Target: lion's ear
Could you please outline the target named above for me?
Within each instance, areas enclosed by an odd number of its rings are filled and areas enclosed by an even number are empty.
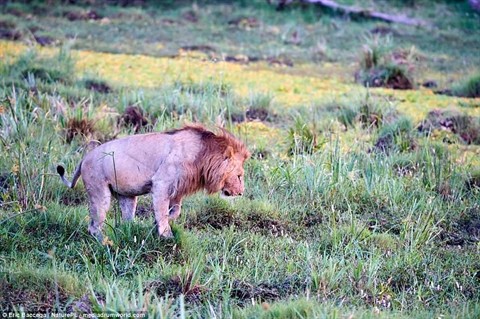
[[[227,146],[226,150],[225,148],[224,157],[225,159],[229,159],[233,157],[234,153],[234,151],[232,147],[231,146]]]

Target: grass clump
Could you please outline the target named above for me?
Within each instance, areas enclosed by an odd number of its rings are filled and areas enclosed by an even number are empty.
[[[413,136],[413,127],[412,123],[410,119],[406,117],[401,117],[393,123],[383,126],[379,133],[379,136],[373,148],[377,151],[385,153],[389,153],[392,151],[399,152],[403,152],[415,150],[417,148],[417,144]]]
[[[37,85],[45,85],[58,83],[66,85],[71,85],[74,81],[74,62],[67,47],[62,47],[57,54],[51,57],[41,57],[33,50],[28,51],[20,56],[13,64],[4,64],[0,72],[6,77],[7,83],[12,83],[24,88],[36,89]]]
[[[82,285],[79,279],[64,270],[59,270],[57,266],[53,268],[45,267],[26,267],[23,265],[15,265],[18,267],[12,267],[7,271],[0,272],[0,303],[2,311],[7,312],[14,312],[20,310],[28,312],[46,313],[57,312],[71,312],[69,308],[73,300],[81,297],[86,291],[86,287]],[[54,251],[50,251],[46,256],[50,259],[55,258]]]
[[[472,98],[479,98],[480,96],[480,74],[476,74],[465,81],[464,83],[458,84],[452,89],[452,95],[461,97]]]
[[[275,116],[272,109],[272,96],[268,94],[250,94],[248,98],[242,99],[245,101],[239,101],[238,104],[242,104],[244,109],[241,113],[233,109],[229,117],[232,122],[255,121],[268,121],[274,120]]]
[[[88,78],[83,80],[84,85],[86,89],[103,94],[107,94],[112,92],[112,88],[109,86],[107,82],[99,79],[93,78]]]
[[[467,144],[471,144],[480,145],[480,117],[471,116],[454,110],[437,110],[437,109],[429,112],[426,119],[419,125],[419,131],[432,136],[437,139],[441,139],[445,142],[454,143],[456,139],[452,139],[448,134],[448,132],[458,137],[458,140],[462,141]]]
[[[415,52],[413,48],[406,51],[392,51],[392,46],[390,38],[384,38],[377,35],[367,38],[367,43],[363,49],[363,54],[360,63],[360,68],[355,74],[355,80],[367,87],[382,87],[405,90],[414,88],[413,68],[413,62],[415,58]]]
[[[145,114],[145,111],[141,108],[137,106],[129,105],[125,110],[118,120],[119,125],[129,128],[133,129],[135,133],[139,133],[142,128],[146,127],[149,123],[148,114]]]
[[[292,155],[299,154],[312,154],[320,149],[323,143],[323,139],[317,132],[315,127],[312,127],[304,121],[301,117],[296,117],[294,124],[290,128],[288,132],[288,154]]]

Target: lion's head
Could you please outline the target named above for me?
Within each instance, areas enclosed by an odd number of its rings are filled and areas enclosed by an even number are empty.
[[[205,180],[205,189],[210,193],[220,192],[224,196],[239,196],[243,194],[244,190],[244,162],[250,157],[250,153],[242,142],[237,139],[231,134],[223,129],[221,133],[217,135],[213,134],[204,135],[204,142],[206,146],[204,151],[202,163],[204,164],[203,171],[203,176]]]
[[[223,178],[223,185],[221,185],[221,194],[224,196],[239,196],[243,195],[244,189],[244,170],[243,166],[245,159],[242,154],[235,154],[229,159],[229,163]]]

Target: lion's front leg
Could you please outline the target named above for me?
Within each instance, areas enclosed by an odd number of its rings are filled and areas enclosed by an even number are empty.
[[[155,219],[157,229],[160,236],[167,238],[173,237],[173,234],[169,224],[169,208],[170,200],[167,193],[163,188],[157,188],[152,191],[154,209]]]

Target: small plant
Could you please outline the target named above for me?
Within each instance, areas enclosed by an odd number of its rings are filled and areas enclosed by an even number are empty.
[[[344,125],[347,131],[349,127],[354,128],[358,113],[358,111],[351,107],[341,107],[339,111],[338,110],[338,114],[337,118],[340,123]]]
[[[250,94],[247,104],[248,107],[246,111],[246,118],[249,120],[258,120],[262,121],[266,120],[269,116],[271,112],[272,96],[267,94]]]
[[[84,118],[79,119],[75,118],[68,119],[66,126],[65,137],[67,143],[71,143],[75,137],[79,136],[85,139],[89,139],[93,136],[95,132],[95,128],[94,123],[92,120]]]
[[[106,81],[101,80],[97,79],[84,79],[83,82],[84,87],[89,90],[103,94],[107,94],[112,92],[112,88],[108,85]]]
[[[367,87],[385,87],[395,89],[411,89],[414,87],[413,72],[416,55],[414,47],[409,50],[401,51],[392,51],[391,37],[381,37],[377,35],[366,38],[367,44],[363,47],[362,56],[360,62],[360,68],[355,74],[355,80]]]
[[[297,117],[293,126],[289,129],[288,136],[289,145],[288,152],[290,155],[301,154],[311,154],[319,150],[322,144],[322,139],[318,135],[315,128],[311,128],[308,124],[304,122],[302,118]]]
[[[401,117],[396,121],[388,125],[383,126],[379,133],[379,136],[375,144],[374,149],[381,152],[386,153],[393,151],[404,152],[413,150],[417,148],[417,144],[415,140],[412,135],[413,130],[411,120],[406,117]]]
[[[271,118],[272,108],[272,96],[268,94],[255,94],[251,93],[248,98],[240,100],[239,103],[242,103],[244,106],[242,111],[237,111],[233,110],[229,117],[233,122],[252,121],[257,120],[264,121]]]
[[[382,123],[382,118],[383,116],[380,109],[379,109],[373,105],[371,103],[368,99],[368,94],[367,96],[367,100],[360,106],[359,113],[359,120],[362,124],[363,128],[367,128],[374,127],[378,128]]]
[[[472,98],[479,98],[480,96],[480,74],[476,74],[470,78],[466,81],[462,83],[457,84],[452,90],[452,95],[461,97]]]
[[[145,116],[143,109],[137,106],[131,106],[128,106],[118,120],[118,123],[123,126],[133,128],[134,132],[137,133],[141,131],[141,129],[149,124],[148,116]]]

